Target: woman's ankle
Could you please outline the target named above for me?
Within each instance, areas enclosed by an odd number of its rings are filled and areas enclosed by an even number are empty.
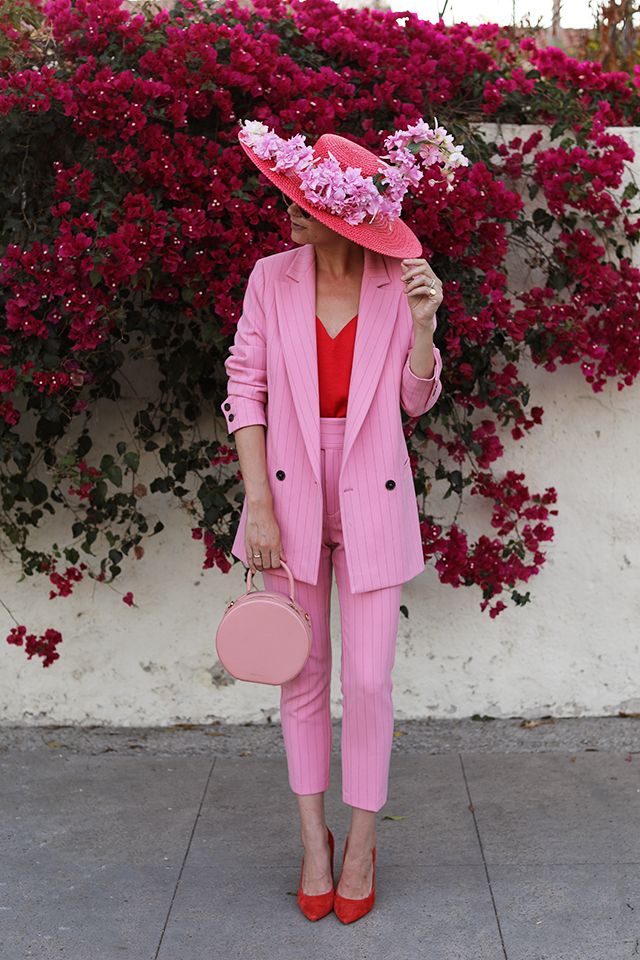
[[[357,835],[348,835],[347,857],[362,857],[369,856],[373,848],[377,843],[376,832]]]
[[[309,850],[319,850],[328,847],[328,836],[326,828],[323,830],[301,832],[301,840],[304,847]]]

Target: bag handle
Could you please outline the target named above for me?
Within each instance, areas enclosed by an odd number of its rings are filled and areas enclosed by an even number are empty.
[[[281,557],[280,562],[284,568],[288,576],[289,582],[289,592],[291,600],[295,603],[295,592],[294,579],[290,569],[284,560]],[[249,568],[247,576],[247,593],[251,592],[253,571]]]

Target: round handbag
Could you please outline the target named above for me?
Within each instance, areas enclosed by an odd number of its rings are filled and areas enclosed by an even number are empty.
[[[294,580],[287,563],[280,561],[289,578],[289,596],[279,592],[251,590],[252,570],[248,571],[246,592],[228,604],[217,629],[216,646],[218,657],[225,669],[237,679],[270,684],[281,684],[293,678],[300,672],[310,653],[312,639],[311,616],[295,601]]]

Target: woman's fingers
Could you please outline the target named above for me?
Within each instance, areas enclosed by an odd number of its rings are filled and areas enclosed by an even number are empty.
[[[247,555],[248,564],[253,574],[262,569],[262,561],[261,556],[255,557],[253,555],[260,552],[259,548],[256,545],[252,544],[247,540],[245,543],[245,551]]]
[[[280,567],[280,562],[282,558],[286,561],[281,547],[277,546],[270,548],[264,545],[263,546],[247,543],[245,545],[249,566],[253,573],[260,572],[264,569],[276,568]],[[257,553],[261,555],[257,557],[253,555]]]
[[[250,508],[247,520],[245,535],[245,547],[249,566],[255,572],[280,567],[280,560],[283,554],[281,534],[277,520],[271,506],[259,506]],[[254,553],[260,556],[254,557]]]
[[[423,285],[430,287],[432,282],[433,280],[436,287],[441,281],[433,274],[429,274],[423,271],[410,278],[405,285],[407,290],[412,290]]]
[[[274,547],[264,553],[263,552],[264,566],[270,568],[275,568],[279,567],[280,553],[278,547]]]

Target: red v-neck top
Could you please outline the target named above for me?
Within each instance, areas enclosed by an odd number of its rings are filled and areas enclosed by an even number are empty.
[[[321,417],[346,417],[349,387],[358,314],[356,314],[341,330],[335,338],[331,337],[316,315],[316,325],[320,412]]]

